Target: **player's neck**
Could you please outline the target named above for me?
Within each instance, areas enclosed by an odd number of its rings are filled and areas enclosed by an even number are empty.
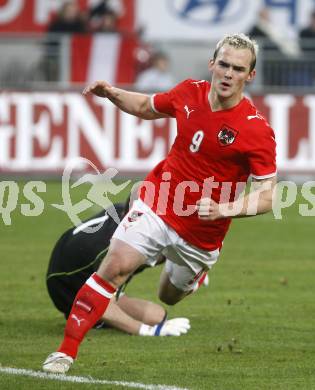
[[[213,112],[230,109],[238,105],[242,99],[243,97],[243,93],[232,96],[226,98],[219,95],[217,93],[214,89],[215,88],[211,88],[208,97],[209,102],[211,109]]]

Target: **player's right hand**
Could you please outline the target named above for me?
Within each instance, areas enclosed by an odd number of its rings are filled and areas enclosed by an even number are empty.
[[[118,96],[118,92],[116,88],[110,85],[108,82],[104,81],[97,81],[86,87],[83,91],[83,95],[88,95],[86,94],[91,93],[97,96],[105,98],[113,99]]]
[[[173,318],[175,319],[168,320],[163,324],[160,330],[159,336],[179,336],[183,334],[186,334],[190,328],[190,323],[189,319],[185,318]]]
[[[202,198],[196,202],[196,208],[198,215],[199,219],[204,220],[215,221],[215,220],[227,217],[228,216],[224,214],[221,212],[227,208],[227,207],[224,208],[223,204],[219,204],[212,199],[207,197],[203,198]]]
[[[140,329],[139,335],[144,336],[179,336],[187,333],[190,328],[190,323],[189,319],[185,318],[176,318],[164,321],[154,326],[150,326],[143,323]]]

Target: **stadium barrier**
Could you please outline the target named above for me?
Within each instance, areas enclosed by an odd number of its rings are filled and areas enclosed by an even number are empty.
[[[0,57],[0,84],[3,89],[45,90],[58,89],[65,90],[98,79],[104,79],[116,85],[132,86],[135,80],[141,64],[141,55],[143,46],[137,33],[115,33],[75,34],[71,35],[65,34],[2,34],[0,36],[0,48],[6,55]],[[263,40],[259,40],[261,50],[258,57],[256,78],[249,87],[249,91],[256,94],[287,92],[298,94],[305,93],[314,93],[315,87],[315,52],[314,41],[306,39],[300,42],[295,56],[285,55],[278,50],[268,49],[267,43]],[[214,50],[215,42],[193,41],[156,41],[148,43],[152,48],[166,52],[169,56],[175,81],[180,81],[189,77],[199,79],[209,78],[207,59],[211,57]]]
[[[176,125],[173,119],[162,119],[154,121],[144,121],[122,112],[107,100],[94,97],[85,97],[77,92],[2,92],[0,96],[0,174],[7,175],[15,173],[61,173],[69,160],[81,156],[87,158],[101,170],[115,166],[124,176],[144,173],[154,167],[156,163],[164,158],[176,135]],[[269,120],[276,133],[278,168],[280,174],[315,175],[315,95],[298,96],[291,94],[267,94],[262,96],[251,96],[258,108]]]

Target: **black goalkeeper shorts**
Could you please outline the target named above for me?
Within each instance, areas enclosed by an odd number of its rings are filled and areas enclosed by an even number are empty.
[[[65,314],[66,318],[67,318],[71,310],[72,305],[76,295],[79,290],[85,282],[96,269],[95,264],[92,263],[89,267],[89,262],[83,265],[80,259],[78,263],[79,256],[75,256],[75,253],[68,251],[63,243],[67,242],[67,235],[64,235],[53,250],[50,260],[46,278],[46,283],[49,295],[58,310]]]

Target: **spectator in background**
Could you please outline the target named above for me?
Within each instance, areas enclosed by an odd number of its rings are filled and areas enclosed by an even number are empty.
[[[124,13],[124,8],[123,4],[121,0],[101,0],[91,9],[90,13],[91,17],[102,15],[109,11],[113,12],[118,16],[116,17],[121,17]]]
[[[97,22],[93,21],[90,24],[90,28],[92,32],[106,32],[110,33],[118,31],[117,26],[117,16],[113,11],[109,11],[105,13],[105,14],[98,18]]]
[[[265,86],[284,85],[288,83],[287,66],[284,61],[293,58],[297,58],[299,54],[299,49],[297,43],[293,40],[287,38],[284,31],[282,31],[271,21],[269,9],[265,7],[260,10],[258,15],[258,19],[256,23],[248,33],[250,37],[260,40],[260,46],[264,52],[264,56],[262,56],[262,63],[263,73],[262,71],[263,83]]]
[[[78,6],[76,1],[68,1],[63,4],[55,18],[52,21],[48,27],[48,33],[84,33],[86,30],[86,22]]]
[[[302,83],[299,79],[301,86],[301,84],[307,87],[313,86],[315,82],[315,68],[314,64],[315,46],[315,8],[311,14],[309,25],[301,30],[299,33],[300,42],[300,46],[303,52],[303,58],[302,56],[303,66],[303,73],[300,74],[303,76]]]
[[[124,8],[121,0],[100,0],[95,6],[91,8],[89,15],[90,20],[89,22],[90,26],[90,30],[94,32],[114,32],[118,30],[117,26],[117,22],[120,17],[124,14]]]
[[[293,40],[288,39],[284,31],[283,31],[277,26],[273,23],[270,17],[270,13],[268,8],[264,7],[259,11],[258,19],[256,23],[249,33],[252,36],[256,38],[264,38],[265,42],[263,46],[265,50],[266,49],[272,49],[278,51],[283,54],[289,57],[297,57],[299,53],[297,43]]]
[[[146,90],[156,90],[160,91],[169,89],[174,84],[174,80],[172,75],[169,70],[170,64],[169,58],[165,53],[161,52],[157,52],[152,56],[151,65],[149,68],[140,73],[136,81],[135,86],[137,89],[145,91]]]
[[[73,1],[66,1],[61,7],[58,13],[48,26],[47,30],[48,34],[45,43],[45,51],[43,65],[44,76],[46,81],[57,81],[59,78],[59,69],[60,53],[62,34],[85,33],[87,30],[85,17],[81,12],[75,0]]]
[[[301,47],[305,50],[314,50],[315,48],[315,8],[311,14],[310,22],[309,25],[300,31],[299,36],[302,41],[301,43]],[[303,42],[304,38],[306,40]]]

